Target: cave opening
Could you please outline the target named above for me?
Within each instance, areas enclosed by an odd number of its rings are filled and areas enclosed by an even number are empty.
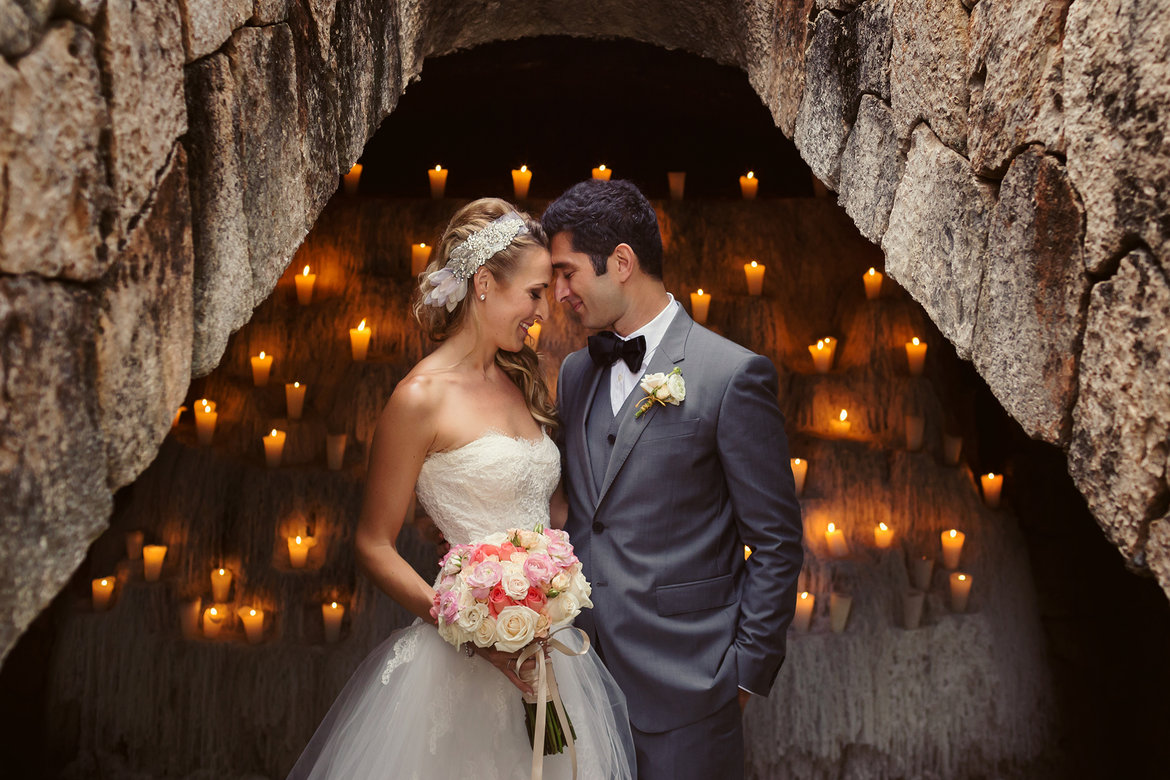
[[[408,320],[412,243],[432,242],[453,210],[470,197],[511,195],[510,170],[525,164],[535,173],[526,207],[533,213],[600,162],[639,185],[658,206],[667,245],[668,285],[681,300],[700,285],[713,294],[709,325],[777,363],[793,449],[813,463],[806,490],[806,590],[824,596],[808,633],[789,640],[793,653],[781,674],[792,700],[749,715],[749,772],[832,776],[845,765],[875,776],[929,770],[945,776],[1140,773],[1165,765],[1170,677],[1161,658],[1170,638],[1170,611],[1158,586],[1126,571],[1070,481],[1061,451],[1028,439],[915,303],[891,281],[877,300],[867,300],[860,276],[883,261],[811,174],[738,69],[631,42],[543,38],[487,45],[430,60],[366,148],[356,195],[339,189],[267,301],[232,339],[218,369],[191,385],[184,413],[149,470],[118,494],[110,529],[95,542],[74,580],[29,630],[0,670],[0,698],[5,724],[0,760],[23,776],[187,775],[199,769],[230,775],[283,776],[353,667],[407,616],[356,573],[350,543],[360,501],[364,451],[379,410],[398,379],[428,349]],[[904,629],[901,597],[915,557],[937,546],[937,530],[965,521],[977,588],[969,615],[950,610],[944,577],[929,584],[921,628]],[[585,334],[555,308],[541,341],[551,371]],[[144,582],[141,561],[127,560],[126,534],[169,545],[160,583]],[[195,601],[230,605],[228,623],[214,639],[199,628],[184,638],[183,613]],[[403,552],[427,578],[434,573],[434,540],[422,515],[403,540]],[[819,523],[830,516],[845,521],[855,552],[843,561],[824,554]],[[842,352],[828,375],[817,374],[806,347],[826,334],[839,338]],[[216,400],[219,421],[211,446],[201,446],[191,409],[203,398]],[[913,332],[931,345],[925,376],[908,377],[901,346]],[[1005,475],[1004,503],[998,511],[981,506],[977,476],[990,470]],[[899,658],[901,691],[851,689],[843,680],[879,681],[890,654]],[[829,594],[850,589],[856,610],[840,635],[830,628]],[[964,726],[943,716],[954,695],[976,709],[971,734],[928,732]],[[839,440],[828,433],[825,411],[854,404],[854,434]],[[288,430],[282,466],[267,468],[262,436],[278,424]],[[251,645],[237,609],[257,605],[270,615],[259,644]],[[90,608],[92,579],[113,573],[118,585],[108,611]],[[742,265],[753,258],[768,267],[763,296],[746,295]],[[373,335],[366,360],[354,361],[348,331],[368,316]],[[919,733],[896,722],[888,732],[868,718],[918,706]],[[901,534],[893,550],[877,550],[866,534],[881,517]],[[263,349],[276,357],[268,387],[256,388],[249,359]],[[429,198],[426,171],[438,163],[450,170],[444,199]],[[317,277],[311,304],[298,304],[295,276],[307,264]],[[300,420],[289,419],[286,381],[309,387]],[[236,576],[224,599],[215,597],[208,572],[222,565]],[[332,642],[322,603],[346,605],[339,640]],[[761,183],[757,200],[743,202],[737,178],[750,169]],[[687,171],[684,199],[670,201],[666,172]],[[297,567],[288,540],[302,533],[316,542]],[[329,468],[329,437],[348,436],[340,469]],[[924,444],[907,446],[906,419],[924,418]],[[963,438],[959,465],[945,463],[943,436]],[[996,730],[1026,715],[1036,730],[1023,738]],[[817,669],[818,661],[844,663],[855,675]],[[829,688],[838,709],[815,703]],[[1015,677],[1039,670],[1049,681]],[[967,700],[963,685],[986,689]],[[820,727],[822,743],[801,738]]]

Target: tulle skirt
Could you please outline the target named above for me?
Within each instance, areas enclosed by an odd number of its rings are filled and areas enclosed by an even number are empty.
[[[338,697],[289,775],[290,780],[393,778],[405,780],[446,780],[457,777],[473,777],[479,780],[529,779],[532,754],[520,692],[490,663],[479,657],[469,658],[440,638],[435,627],[419,621],[395,633],[366,657]],[[578,776],[581,780],[609,780],[635,777],[635,757],[624,696],[592,650],[576,658],[553,652],[553,665],[564,705],[576,732]],[[544,756],[543,777],[555,780],[573,777],[567,749],[563,754]],[[574,637],[564,642],[578,650],[580,640]]]

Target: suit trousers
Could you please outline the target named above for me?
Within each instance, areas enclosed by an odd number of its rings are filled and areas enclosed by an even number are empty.
[[[645,733],[632,726],[637,762],[638,780],[740,780],[744,777],[744,741],[741,709],[736,698],[717,712],[695,723],[662,733]]]

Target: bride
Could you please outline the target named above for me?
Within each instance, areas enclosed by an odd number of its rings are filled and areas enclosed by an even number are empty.
[[[374,583],[420,619],[383,642],[357,669],[293,768],[289,778],[525,778],[530,774],[532,753],[520,694],[530,690],[511,668],[516,655],[466,645],[457,649],[440,638],[431,615],[434,591],[395,549],[412,490],[451,544],[468,543],[508,528],[549,524],[550,500],[559,479],[560,452],[547,433],[558,424],[534,351],[523,344],[529,327],[548,313],[546,293],[553,274],[545,235],[538,222],[499,199],[480,199],[455,213],[421,282],[414,315],[439,346],[400,381],[380,417],[371,446],[364,501],[356,536],[357,558]],[[635,762],[624,697],[592,651],[574,658],[554,653],[553,665],[564,704],[576,732],[579,778],[632,778]],[[550,778],[570,778],[572,769],[567,752],[544,757],[544,775]]]

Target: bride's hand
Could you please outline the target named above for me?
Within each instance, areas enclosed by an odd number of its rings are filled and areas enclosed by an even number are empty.
[[[475,653],[489,662],[499,670],[525,695],[534,695],[535,691],[531,686],[524,682],[516,672],[516,662],[521,652],[505,652],[496,650],[492,648],[485,648],[475,647]],[[522,671],[527,672],[534,670],[536,662],[535,658],[529,658],[521,667]]]

